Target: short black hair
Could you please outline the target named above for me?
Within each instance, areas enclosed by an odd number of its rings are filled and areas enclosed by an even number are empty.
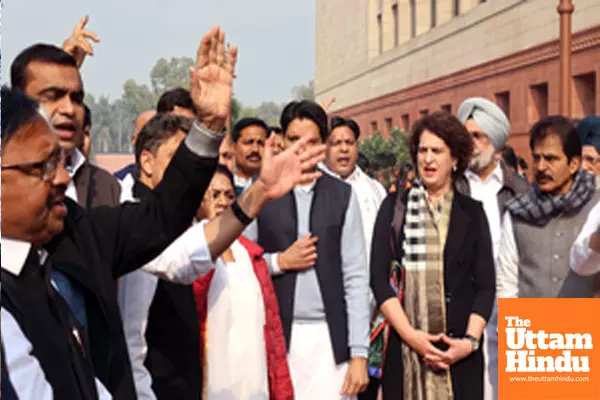
[[[138,170],[140,170],[140,156],[143,151],[148,151],[155,155],[157,150],[162,144],[175,135],[178,131],[182,131],[188,133],[191,128],[192,122],[189,118],[163,113],[158,113],[151,119],[146,124],[139,132],[135,145],[135,159]]]
[[[241,135],[242,130],[248,127],[253,126],[257,126],[263,128],[265,131],[268,138],[270,132],[268,127],[265,122],[261,119],[252,117],[246,117],[248,118],[243,118],[237,122],[233,127],[231,133],[231,140],[233,143],[237,142]]]
[[[268,128],[269,132],[269,133],[274,132],[275,134],[282,135],[283,133],[282,129],[280,127],[276,126],[271,126]]]
[[[331,118],[330,129],[330,135],[334,129],[340,127],[345,126],[352,130],[355,136],[355,139],[358,140],[360,133],[360,129],[358,125],[355,121],[351,119],[347,119],[339,116],[335,116]]]
[[[21,90],[14,88],[9,88],[6,86],[2,86],[1,91],[1,145],[3,149],[14,136],[16,132],[26,124],[31,122],[37,117],[41,117],[39,110],[39,104],[34,100],[25,95]]]
[[[530,148],[533,152],[535,144],[551,135],[556,135],[560,137],[562,143],[563,151],[569,162],[570,162],[573,157],[581,157],[582,147],[580,138],[575,127],[570,120],[562,116],[555,115],[543,118],[534,124],[530,131]]]
[[[446,112],[435,112],[416,121],[412,129],[412,134],[409,141],[409,148],[413,165],[418,165],[417,160],[420,138],[425,129],[443,140],[450,150],[451,156],[457,160],[456,170],[452,175],[453,180],[462,175],[468,166],[470,161],[473,150],[473,143],[469,133],[457,117]]]
[[[87,105],[85,103],[84,106],[84,114],[83,127],[89,126],[91,127],[92,122],[92,118],[91,111]]]
[[[514,149],[511,147],[507,145],[502,150],[502,159],[506,165],[510,167],[515,170],[517,169],[517,154],[516,154]]]
[[[236,189],[235,188],[234,178],[232,173],[225,165],[219,164],[218,164],[215,170],[214,174],[220,173],[226,176],[229,180],[232,186],[232,188]]]
[[[158,101],[156,110],[160,113],[166,113],[171,112],[176,108],[174,107],[179,107],[191,110],[195,115],[196,111],[190,92],[183,88],[179,87],[174,89],[164,92],[161,96]]]
[[[24,91],[27,83],[26,70],[28,65],[33,62],[39,62],[69,66],[77,69],[77,63],[74,57],[67,53],[59,47],[53,45],[40,43],[30,46],[17,55],[11,66],[11,86]]]
[[[328,134],[328,126],[327,115],[320,105],[312,101],[306,100],[300,101],[293,101],[286,105],[281,115],[280,124],[284,133],[287,132],[288,127],[291,122],[296,119],[308,119],[315,123],[318,126],[321,139],[324,143],[326,141]]]
[[[518,165],[520,167],[524,170],[526,170],[528,169],[528,165],[524,158],[523,159],[520,155],[517,159]]]
[[[503,150],[502,153],[502,158],[505,164],[514,169],[515,170],[517,169],[517,165],[518,161],[517,156],[514,150],[511,146],[506,145]]]

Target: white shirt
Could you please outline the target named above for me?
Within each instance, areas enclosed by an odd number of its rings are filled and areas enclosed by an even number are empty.
[[[207,331],[208,341],[205,365],[207,376],[206,400],[228,399],[269,400],[269,392],[267,358],[264,333],[265,321],[265,312],[262,292],[247,250],[236,240],[231,247],[235,261],[225,264],[221,259],[217,260],[213,277],[207,295]]]
[[[498,252],[496,271],[496,292],[497,298],[518,298],[518,268],[519,260],[513,228],[512,219],[509,211],[505,211],[502,222],[501,237]]]
[[[381,204],[387,195],[385,188],[378,182],[367,175],[360,167],[356,166],[354,170],[346,179],[342,179],[339,175],[328,169],[326,165],[322,163],[319,166],[322,170],[339,179],[351,185],[358,200],[361,214],[366,250],[368,262],[370,259],[370,255],[373,232],[378,212]]]
[[[119,181],[121,188],[120,202],[122,203],[126,201],[136,201],[133,197],[133,188],[135,183],[135,179],[132,173],[128,173],[123,179]]]
[[[252,182],[252,178],[247,179],[238,175],[234,173],[233,175],[234,179],[234,186],[237,187],[242,187],[244,188],[244,192],[251,186]]]
[[[13,316],[8,310],[1,308],[1,334],[5,352],[5,360],[9,378],[18,397],[22,399],[53,399],[53,391],[38,360],[33,355],[33,347]],[[1,237],[1,261],[2,269],[16,276],[20,275],[32,245],[22,241]],[[112,399],[111,395],[101,382],[95,377],[96,388],[100,399]],[[40,259],[41,263],[48,254],[42,249]]]
[[[501,235],[501,218],[497,195],[503,186],[504,178],[502,169],[499,162],[496,162],[496,166],[492,173],[483,182],[477,174],[469,170],[465,171],[465,176],[469,183],[470,189],[470,196],[474,199],[482,202],[485,213],[488,220],[493,247],[494,259],[497,259]]]
[[[71,179],[67,187],[65,195],[78,203],[78,200],[75,183],[73,178],[77,172],[86,161],[84,154],[80,150],[76,148],[70,158],[70,163],[66,167],[68,173]]]
[[[572,269],[578,274],[588,276],[600,272],[600,253],[597,252],[589,248],[589,242],[592,235],[597,231],[600,224],[600,202],[598,202],[592,209],[579,235],[571,248],[570,260]]]

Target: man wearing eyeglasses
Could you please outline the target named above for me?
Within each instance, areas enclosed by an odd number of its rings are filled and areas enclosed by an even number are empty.
[[[45,110],[16,90],[2,89],[2,330],[2,341],[9,378],[20,399],[87,399],[102,398],[135,399],[134,385],[116,296],[117,278],[148,263],[189,227],[216,166],[222,130],[229,110],[237,51],[235,47],[225,52],[223,31],[216,27],[201,41],[196,64],[191,73],[191,89],[199,115],[184,142],[175,153],[159,187],[141,202],[114,207],[97,207],[87,213],[65,195],[71,178],[64,166],[65,153],[58,140],[68,138],[59,128],[68,128],[65,118],[58,127]],[[67,114],[77,114],[83,93],[83,87],[52,85],[61,74],[78,74],[77,69],[63,69],[50,65],[43,70],[46,88],[39,93],[51,100],[59,99]],[[50,270],[60,270],[72,285],[60,292],[60,282],[50,279]],[[26,68],[23,79],[28,82],[31,69]]]

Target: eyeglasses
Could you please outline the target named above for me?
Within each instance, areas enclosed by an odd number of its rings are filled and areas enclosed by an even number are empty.
[[[35,175],[46,182],[52,182],[56,176],[58,166],[62,164],[64,166],[66,157],[65,152],[60,148],[58,148],[52,152],[46,160],[37,162],[8,165],[4,165],[0,166],[1,170],[18,170],[29,175]]]

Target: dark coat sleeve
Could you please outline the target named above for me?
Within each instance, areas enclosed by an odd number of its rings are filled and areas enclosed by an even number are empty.
[[[88,216],[91,220],[92,229],[98,246],[100,256],[112,267],[112,274],[115,279],[144,265],[156,257],[173,241],[189,227],[211,180],[217,164],[217,159],[200,157],[195,154],[183,143],[179,148],[170,163],[161,182],[151,194],[138,203],[127,203],[114,207],[99,207],[92,209]]]
[[[475,298],[473,304],[472,312],[479,315],[488,321],[491,314],[495,297],[496,279],[492,245],[488,221],[481,203],[477,202],[473,208],[473,215],[477,232],[475,249],[474,272],[474,277]]]
[[[375,297],[378,307],[391,297],[397,297],[390,284],[390,272],[393,255],[390,246],[391,227],[396,197],[396,193],[390,193],[384,200],[378,212],[373,233],[370,264],[370,285]]]

